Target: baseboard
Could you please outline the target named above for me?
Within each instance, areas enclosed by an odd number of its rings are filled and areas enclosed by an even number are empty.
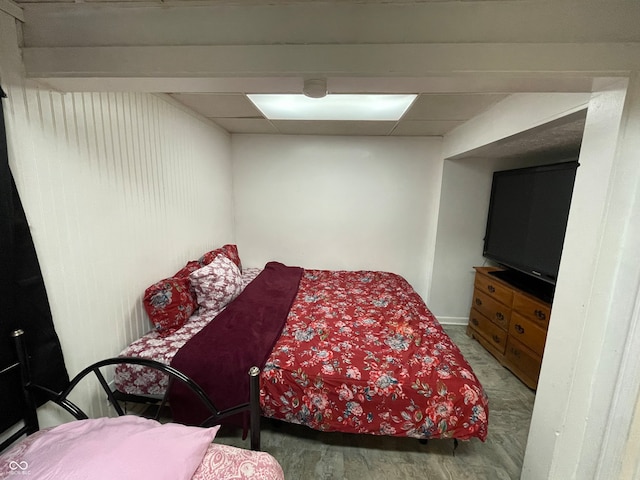
[[[445,325],[455,325],[466,326],[468,323],[468,317],[443,317],[439,316],[437,318],[440,324]]]

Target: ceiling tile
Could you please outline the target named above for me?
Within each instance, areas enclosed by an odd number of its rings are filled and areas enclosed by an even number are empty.
[[[391,134],[395,136],[443,136],[454,128],[465,122],[462,121],[421,121],[419,120],[413,121],[401,120]]]
[[[416,100],[408,112],[403,116],[402,120],[467,120],[480,113],[507,96],[508,95],[488,94],[458,94],[454,95],[446,94],[421,94]]]
[[[263,118],[262,114],[244,94],[222,94],[200,93],[176,93],[171,95],[173,98],[206,117],[218,118],[227,117],[231,118],[254,117]]]
[[[270,134],[276,134],[278,132],[271,122],[265,119],[247,118],[209,118],[214,122],[230,133],[247,133]]]
[[[380,121],[277,121],[271,121],[281,134],[322,135],[351,135],[358,136],[381,135],[388,135],[392,130],[396,122]]]

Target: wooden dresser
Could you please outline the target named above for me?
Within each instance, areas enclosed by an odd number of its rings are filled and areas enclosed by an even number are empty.
[[[551,309],[550,304],[489,274],[489,272],[501,269],[493,267],[474,267],[476,271],[474,289],[467,333],[474,338],[506,367],[532,389],[536,388],[540,370]]]

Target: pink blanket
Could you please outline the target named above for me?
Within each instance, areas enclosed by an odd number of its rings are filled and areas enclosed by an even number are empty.
[[[249,401],[249,369],[253,366],[263,367],[279,337],[296,294],[303,270],[298,267],[289,267],[276,262],[269,262],[252,283],[209,324],[197,334],[174,356],[171,365],[195,380],[209,396],[218,409],[222,410]],[[195,397],[181,385],[176,384],[171,388],[170,399],[174,421],[190,424],[199,424],[210,415]]]

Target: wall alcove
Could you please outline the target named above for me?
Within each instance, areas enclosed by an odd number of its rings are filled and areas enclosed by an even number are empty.
[[[580,150],[586,115],[586,108],[500,140],[449,158],[444,161],[432,284],[428,304],[442,322],[463,324],[467,322],[475,272],[472,267],[482,265],[487,261],[481,256],[491,187],[493,171],[550,163],[577,157]],[[447,312],[447,316],[437,315],[442,312]]]

